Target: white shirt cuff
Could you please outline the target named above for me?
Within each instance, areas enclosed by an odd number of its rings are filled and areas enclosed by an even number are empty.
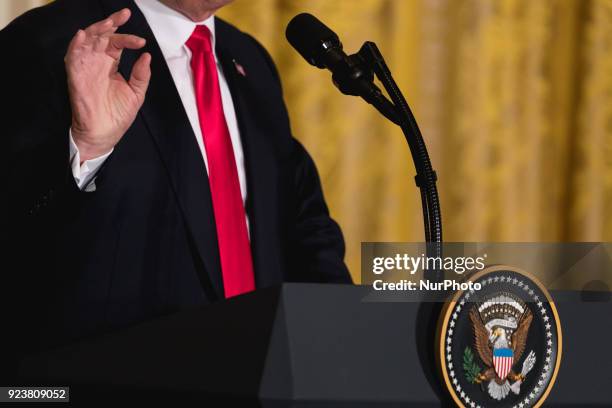
[[[73,176],[78,187],[82,190],[88,192],[95,191],[96,187],[94,178],[98,170],[114,150],[113,148],[107,153],[101,156],[86,161],[80,164],[80,153],[72,136],[71,129],[69,132],[69,142],[70,162]]]

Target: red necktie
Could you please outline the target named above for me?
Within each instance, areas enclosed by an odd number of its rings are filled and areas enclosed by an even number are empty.
[[[221,267],[226,299],[255,289],[253,266],[244,208],[231,138],[224,115],[216,65],[211,43],[211,34],[206,26],[198,25],[186,43],[192,54],[191,62],[198,113],[208,164],[208,173],[217,233]]]

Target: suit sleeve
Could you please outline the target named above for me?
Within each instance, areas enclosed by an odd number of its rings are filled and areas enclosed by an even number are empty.
[[[0,77],[4,99],[9,102],[2,113],[2,134],[3,140],[1,177],[6,194],[2,204],[7,209],[3,213],[4,221],[29,224],[39,217],[47,215],[58,197],[78,189],[71,175],[69,160],[69,134],[70,112],[65,83],[57,75],[61,58],[58,58],[58,66],[51,66],[46,50],[30,33],[33,29],[19,18],[0,33],[0,47],[5,55],[10,56],[10,62],[0,65]]]
[[[294,270],[301,275],[297,278],[302,281],[332,282],[339,283],[351,283],[351,277],[344,262],[345,244],[340,227],[330,216],[324,197],[318,173],[314,162],[308,153],[299,142],[295,140],[294,160],[295,166],[295,180],[296,216],[294,228]]]
[[[51,66],[53,60],[47,57],[47,52],[61,52],[42,45],[35,36],[35,25],[29,19],[19,18],[0,32],[0,48],[8,60],[0,65],[0,85],[5,103],[0,116],[2,147],[0,156],[2,194],[0,194],[0,246],[3,270],[0,282],[0,317],[14,336],[3,336],[0,358],[4,362],[0,368],[0,378],[11,375],[12,363],[23,351],[31,349],[37,341],[32,323],[42,311],[35,309],[38,299],[44,299],[54,274],[49,271],[46,262],[52,255],[53,231],[63,227],[58,214],[66,209],[65,204],[80,193],[71,174],[68,157],[68,140],[70,117],[65,85],[57,75],[62,66],[61,55],[57,59],[56,67]]]

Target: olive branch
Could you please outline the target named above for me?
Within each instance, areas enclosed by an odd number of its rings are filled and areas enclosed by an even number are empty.
[[[481,369],[478,364],[474,360],[474,355],[472,351],[469,347],[466,347],[463,356],[463,368],[464,368],[467,381],[473,384],[476,383],[476,379],[477,379],[481,371]]]

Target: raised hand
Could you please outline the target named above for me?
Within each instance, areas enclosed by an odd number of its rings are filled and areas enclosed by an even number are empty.
[[[65,59],[69,93],[72,111],[72,135],[80,153],[81,162],[97,157],[109,152],[119,141],[133,122],[144,101],[151,75],[150,65],[151,55],[144,52],[134,64],[130,78],[127,82],[117,70],[123,49],[141,49],[146,44],[144,39],[133,35],[116,33],[117,29],[128,21],[131,15],[129,9],[124,9],[113,14],[108,18],[77,32],[70,44]]]

